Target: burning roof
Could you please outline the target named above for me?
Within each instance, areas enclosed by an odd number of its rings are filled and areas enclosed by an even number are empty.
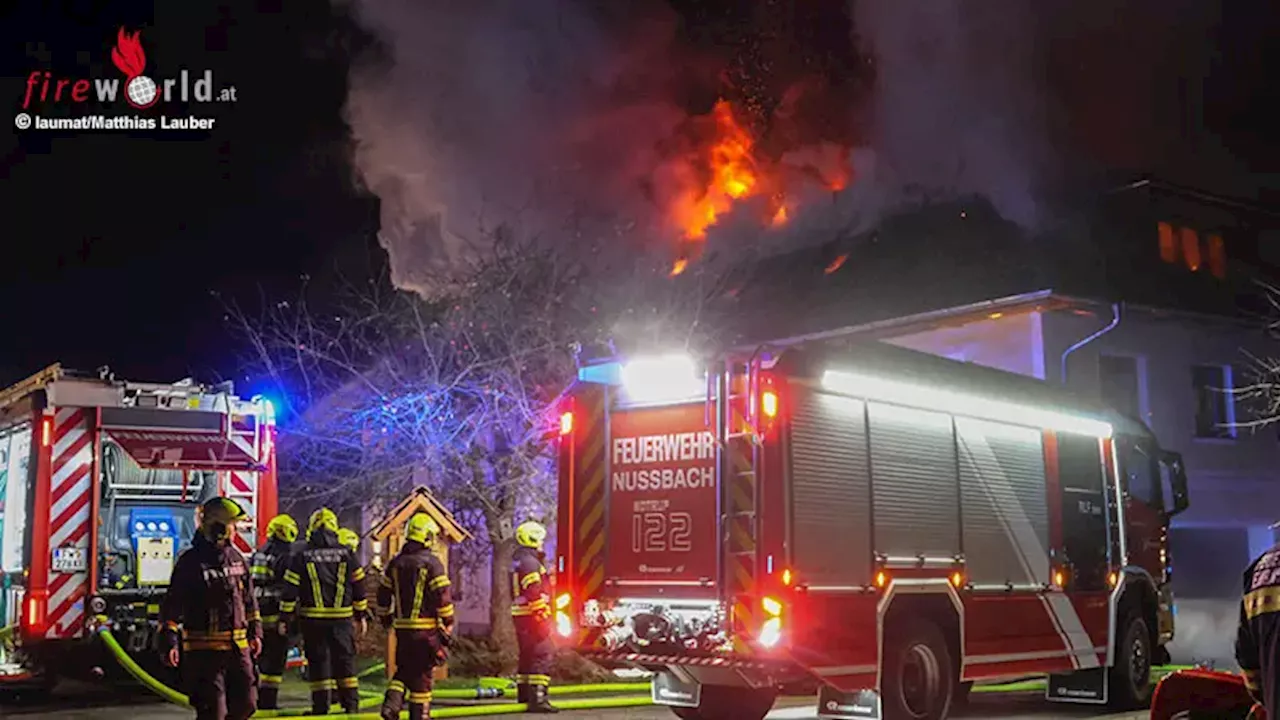
[[[816,190],[837,193],[847,188],[852,178],[851,149],[828,142],[800,145],[801,139],[779,122],[783,143],[774,142],[772,150],[766,148],[730,101],[722,98],[716,102],[709,114],[693,118],[685,127],[687,150],[672,161],[668,170],[675,186],[663,209],[669,225],[678,235],[680,249],[670,275],[679,275],[700,255],[709,230],[738,208],[754,219],[757,229],[784,227],[802,203],[801,198]]]

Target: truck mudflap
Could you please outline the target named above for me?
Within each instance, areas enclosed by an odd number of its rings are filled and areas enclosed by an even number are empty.
[[[817,717],[826,720],[880,720],[882,713],[880,698],[876,690],[864,689],[853,692],[843,692],[824,685],[819,691],[817,713]]]
[[[737,720],[763,720],[772,708],[778,695],[777,687],[768,677],[733,671],[672,667],[656,674],[651,684],[651,698],[656,705],[693,710],[697,717],[730,718]]]
[[[696,708],[700,705],[702,685],[696,682],[684,680],[669,672],[662,672],[655,675],[651,684],[651,691],[653,702],[657,705],[672,707],[679,707]]]
[[[1103,667],[1080,670],[1070,673],[1049,675],[1045,693],[1046,700],[1054,702],[1085,704],[1105,704],[1109,703],[1108,690],[1109,686],[1108,679],[1110,668]]]

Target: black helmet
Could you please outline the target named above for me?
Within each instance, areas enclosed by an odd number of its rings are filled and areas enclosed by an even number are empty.
[[[248,515],[241,506],[233,500],[223,497],[215,497],[201,505],[199,526],[201,531],[207,539],[216,542],[230,539],[234,522],[244,518]]]

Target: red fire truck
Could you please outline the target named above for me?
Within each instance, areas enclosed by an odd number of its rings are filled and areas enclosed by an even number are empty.
[[[1038,380],[877,343],[827,342],[756,348],[705,371],[681,355],[583,364],[560,420],[556,620],[558,635],[598,662],[655,670],[654,699],[684,718],[750,720],[765,717],[781,685],[818,682],[822,718],[944,718],[975,682],[1047,674],[1049,700],[1135,706],[1150,698],[1150,669],[1174,634],[1167,531],[1170,518],[1188,505],[1181,457],[1162,449],[1144,424]]]
[[[212,387],[187,381],[171,384],[142,384],[118,380],[106,369],[94,374],[78,374],[54,365],[0,393],[0,624],[7,638],[0,638],[0,687],[51,682],[54,677],[87,671],[100,662],[99,654],[84,649],[94,627],[107,625],[130,652],[150,657],[158,612],[177,555],[188,546],[194,531],[198,504],[218,494],[236,499],[250,514],[234,541],[244,553],[256,546],[277,508],[273,410],[268,400],[238,398],[229,384]]]

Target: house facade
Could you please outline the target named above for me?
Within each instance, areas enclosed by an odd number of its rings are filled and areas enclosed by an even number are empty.
[[[865,334],[892,344],[1060,383],[1145,421],[1165,448],[1182,453],[1188,474],[1191,508],[1174,518],[1171,539],[1174,587],[1179,609],[1179,635],[1173,646],[1177,659],[1230,661],[1242,568],[1277,540],[1274,528],[1280,521],[1280,436],[1275,425],[1254,427],[1249,413],[1230,391],[1247,383],[1249,358],[1273,356],[1278,350],[1258,323],[1138,306],[1116,306],[1103,301],[1061,296],[1045,291],[878,323],[864,329]]]
[[[1258,283],[1280,275],[1280,212],[1152,180],[1141,180],[1083,200],[1051,227],[1033,234],[1012,226],[976,198],[932,205],[881,223],[873,232],[794,252],[761,265],[735,297],[753,324],[737,332],[741,347],[766,346],[779,336],[874,339],[1065,385],[1145,421],[1168,449],[1182,453],[1188,473],[1191,507],[1174,519],[1171,541],[1179,624],[1175,653],[1179,658],[1230,661],[1242,571],[1251,559],[1275,542],[1280,513],[1280,425],[1253,426],[1255,409],[1230,393],[1250,383],[1256,358],[1280,358],[1280,346],[1266,332],[1274,316]]]
[[[1249,560],[1275,542],[1272,526],[1280,521],[1280,436],[1274,426],[1252,427],[1250,414],[1230,391],[1247,383],[1249,356],[1265,357],[1278,351],[1260,326],[1231,319],[1121,304],[1118,315],[1108,302],[1061,296],[1045,291],[876,324],[865,332],[892,344],[1063,384],[1145,421],[1165,447],[1184,455],[1192,501],[1191,508],[1175,519],[1174,543],[1185,551],[1175,554],[1175,574],[1182,596],[1233,597],[1238,594],[1239,572]],[[1203,563],[1195,560],[1199,546],[1215,550]]]

